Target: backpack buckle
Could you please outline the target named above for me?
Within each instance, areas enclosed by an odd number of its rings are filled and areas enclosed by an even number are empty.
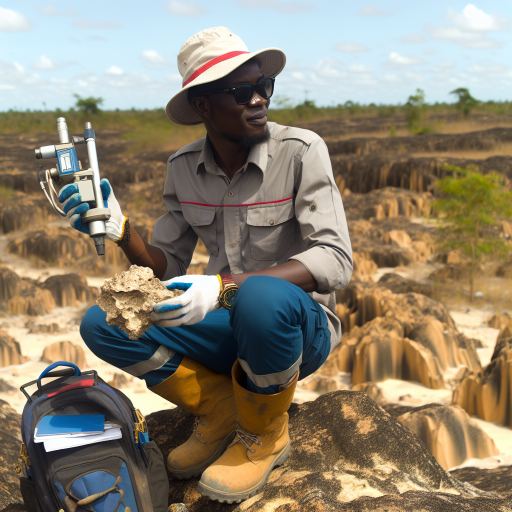
[[[19,458],[19,465],[14,469],[16,469],[16,473],[21,474],[23,470],[21,465],[24,465],[27,470],[31,464],[26,445],[22,442],[21,446]]]
[[[134,409],[137,420],[135,423],[135,441],[137,445],[140,442],[139,433],[143,435],[141,436],[147,441],[147,425],[146,420],[144,416],[139,409],[136,408]]]

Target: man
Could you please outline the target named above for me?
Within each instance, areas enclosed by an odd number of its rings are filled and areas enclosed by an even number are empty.
[[[201,477],[197,490],[212,499],[230,503],[244,500],[260,491],[274,467],[285,462],[290,452],[287,413],[297,382],[319,368],[341,337],[340,323],[335,314],[335,291],[347,285],[352,271],[351,249],[342,201],[334,180],[327,149],[322,139],[310,131],[267,123],[267,113],[275,79],[286,63],[283,51],[271,48],[250,54],[241,39],[222,26],[197,33],[185,43],[178,54],[178,66],[183,79],[183,89],[167,104],[166,113],[174,123],[186,125],[204,123],[208,136],[183,148],[169,159],[163,199],[169,212],[156,221],[151,245],[142,239],[123,214],[107,180],[101,186],[113,215],[107,223],[107,237],[119,244],[132,264],[150,267],[169,289],[183,289],[184,295],[154,305],[154,325],[139,340],[132,341],[119,329],[106,324],[104,313],[96,306],[87,311],[81,326],[82,338],[94,353],[106,361],[146,381],[149,389],[197,416],[194,431],[187,442],[170,453],[167,460],[168,470],[177,478]],[[83,231],[80,216],[87,209],[73,185],[66,186],[59,195],[72,226]],[[202,239],[210,254],[206,275],[186,275],[198,237]]]

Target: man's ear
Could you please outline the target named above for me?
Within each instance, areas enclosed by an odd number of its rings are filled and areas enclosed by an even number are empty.
[[[211,104],[210,100],[205,95],[201,95],[193,98],[190,103],[193,109],[199,116],[207,118],[211,116],[212,111]]]

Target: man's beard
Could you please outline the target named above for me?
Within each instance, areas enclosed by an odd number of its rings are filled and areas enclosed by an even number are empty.
[[[236,144],[245,149],[249,149],[259,144],[267,142],[270,137],[270,133],[267,125],[266,131],[263,135],[255,136],[241,135],[243,136],[232,136],[224,134],[223,137],[228,140]]]

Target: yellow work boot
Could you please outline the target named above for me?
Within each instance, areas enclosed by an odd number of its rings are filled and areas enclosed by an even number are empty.
[[[178,479],[188,479],[199,475],[223,453],[236,434],[236,409],[232,382],[230,377],[216,372],[185,356],[181,364],[173,375],[157,385],[149,388],[152,391],[187,411],[196,415],[194,427],[192,434],[186,442],[172,451],[167,457],[167,466],[170,473]]]
[[[238,421],[237,435],[223,455],[205,470],[198,485],[198,491],[211,499],[227,503],[240,502],[258,493],[265,484],[273,468],[282,464],[287,460],[290,452],[290,442],[288,430],[288,410],[293,397],[298,378],[298,372],[280,393],[270,395],[253,393],[242,387],[244,373],[237,359],[232,371]]]

